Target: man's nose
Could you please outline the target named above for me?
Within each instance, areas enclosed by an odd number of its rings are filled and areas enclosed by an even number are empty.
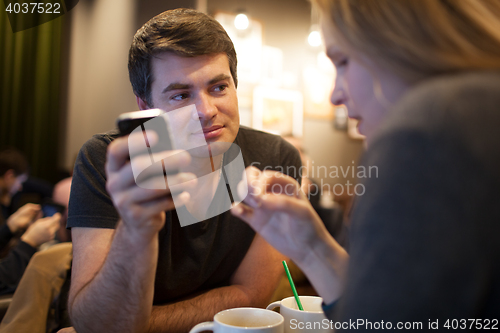
[[[199,119],[202,120],[206,121],[210,120],[216,116],[217,112],[217,107],[215,106],[214,99],[213,97],[207,94],[201,94],[198,102],[196,106]]]

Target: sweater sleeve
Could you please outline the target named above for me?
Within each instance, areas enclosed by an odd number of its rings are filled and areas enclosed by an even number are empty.
[[[13,293],[22,277],[27,266],[32,256],[36,253],[36,249],[21,240],[9,253],[5,259],[0,262],[0,294],[6,294]]]
[[[13,236],[13,235],[8,226],[6,225],[8,224],[4,224],[4,225],[0,227],[0,251],[1,251],[6,247]]]

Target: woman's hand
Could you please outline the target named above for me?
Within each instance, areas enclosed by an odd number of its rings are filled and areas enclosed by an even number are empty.
[[[254,167],[248,167],[246,171],[247,184],[240,183],[238,187],[239,192],[243,192],[244,186],[248,186],[248,195],[244,201],[232,208],[232,213],[246,222],[267,241],[279,251],[289,257],[297,263],[304,261],[308,252],[319,239],[328,233],[323,223],[316,213],[303,193],[300,189],[300,185],[292,178],[279,172],[267,170],[263,172]]]
[[[262,172],[254,167],[250,167],[245,170],[247,178],[238,185],[238,192],[242,198],[245,192],[245,186],[248,186],[248,194],[243,203],[234,206],[231,210],[233,214],[246,222],[269,243],[279,251],[293,260],[306,275],[317,291],[324,299],[328,303],[338,298],[341,293],[343,281],[347,268],[348,256],[345,250],[333,239],[301,190],[299,185],[294,179],[279,172],[266,170]]]

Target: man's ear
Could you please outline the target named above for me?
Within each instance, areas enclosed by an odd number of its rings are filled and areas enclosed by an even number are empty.
[[[149,108],[148,103],[138,96],[136,96],[136,100],[139,108],[141,110],[146,110],[150,109],[150,106]]]

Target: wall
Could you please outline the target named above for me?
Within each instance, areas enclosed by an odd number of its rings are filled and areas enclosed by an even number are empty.
[[[223,0],[208,0],[208,13],[212,14],[218,11],[236,12],[242,9],[253,19],[260,21],[263,26],[263,43],[267,45],[282,49],[284,55],[283,64],[283,70],[294,73],[300,81],[304,65],[315,63],[318,50],[309,46],[307,40],[311,22],[311,6],[308,0],[257,0],[245,1]],[[304,125],[303,147],[316,166],[334,166],[346,168],[357,164],[359,157],[363,150],[363,141],[350,139],[345,132],[334,130],[332,120],[309,118],[305,117]],[[352,174],[345,177],[334,178],[326,177],[314,177],[320,184],[322,179],[324,183],[332,185],[338,183],[344,184],[348,180],[353,182]]]
[[[95,0],[91,1],[80,1],[76,7],[71,11],[71,21],[69,79],[66,125],[66,137],[64,151],[64,156],[61,167],[72,170],[74,159],[82,145],[94,134],[107,131],[115,127],[115,119],[120,114],[138,109],[128,76],[127,62],[129,50],[133,35],[145,22],[154,16],[166,10],[179,7],[195,7],[196,0]]]
[[[69,91],[68,102],[67,135],[65,153],[65,167],[70,168],[81,145],[96,133],[104,132],[114,127],[114,120],[118,114],[136,109],[134,97],[129,83],[127,69],[127,57],[133,30],[134,18],[133,14],[134,6],[134,0],[121,0],[118,7],[116,0],[97,0],[93,1],[82,1],[71,11],[72,19],[70,47]]]

